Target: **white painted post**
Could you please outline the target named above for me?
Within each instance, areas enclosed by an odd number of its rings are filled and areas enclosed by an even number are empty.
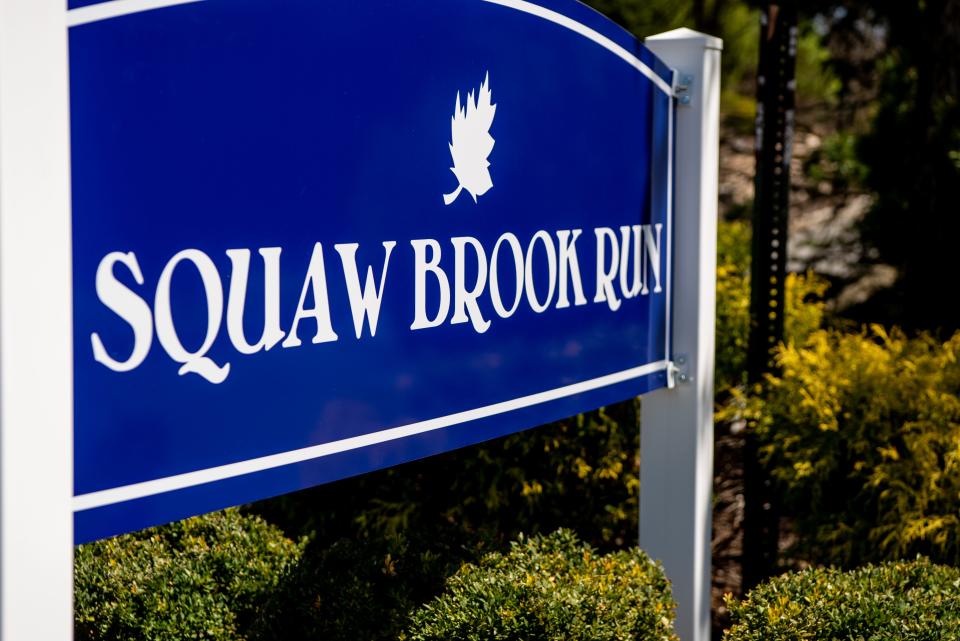
[[[641,425],[640,545],[647,553],[663,562],[678,604],[677,631],[682,641],[710,641],[711,551],[711,507],[713,464],[713,398],[719,121],[721,39],[686,29],[680,29],[647,38],[646,45],[666,63],[691,81],[686,92],[690,103],[678,105],[676,114],[675,195],[673,273],[673,330],[674,360],[678,367],[677,385],[642,397]]]
[[[68,641],[72,636],[72,369],[68,75],[66,4],[65,0],[0,0],[0,641]]]

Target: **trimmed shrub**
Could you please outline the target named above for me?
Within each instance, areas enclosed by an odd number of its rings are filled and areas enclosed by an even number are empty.
[[[911,562],[897,562],[867,566],[848,572],[831,569],[813,569],[783,575],[758,586],[742,602],[726,597],[734,625],[724,633],[723,641],[792,641],[807,639],[824,641],[843,640],[898,641],[946,641],[960,638],[960,569],[935,565],[924,559]]]
[[[639,550],[623,551],[601,556],[591,547],[583,544],[569,530],[560,530],[547,536],[521,539],[513,544],[509,554],[488,554],[477,565],[465,564],[447,583],[446,592],[414,613],[409,631],[400,638],[412,641],[488,641],[492,639],[526,641],[604,641],[609,640],[674,641],[673,622],[674,608],[669,585],[661,567]]]
[[[301,551],[301,546],[283,536],[280,531],[257,517],[244,515],[233,509],[80,546],[75,551],[75,638],[79,641],[159,641],[180,640],[243,641],[265,597]]]
[[[788,345],[779,351],[780,376],[769,376],[762,395],[747,402],[747,416],[760,441],[762,458],[784,489],[785,512],[795,516],[806,553],[820,562],[852,566],[863,562],[908,558],[921,554],[936,561],[960,566],[960,332],[944,343],[925,336],[914,338],[877,327],[853,335],[832,331],[817,331],[802,345]]]

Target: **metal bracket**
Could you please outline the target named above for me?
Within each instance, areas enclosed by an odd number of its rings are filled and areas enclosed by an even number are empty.
[[[686,354],[681,354],[676,356],[675,360],[669,362],[667,368],[667,387],[671,389],[675,388],[678,383],[686,385],[692,382],[693,378],[689,372],[689,362]]]
[[[686,106],[690,105],[692,100],[691,96],[691,92],[694,80],[694,76],[692,74],[680,73],[678,79],[674,94],[677,99],[679,104]]]

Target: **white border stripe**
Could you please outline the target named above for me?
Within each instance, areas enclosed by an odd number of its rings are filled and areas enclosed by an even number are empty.
[[[482,0],[489,3],[506,7],[536,16],[564,27],[588,39],[610,51],[632,66],[653,82],[662,92],[672,96],[674,91],[663,79],[637,57],[602,34],[562,14],[523,0]],[[67,11],[67,26],[72,27],[117,17],[166,7],[204,1],[202,0],[109,0],[109,1],[77,8]]]
[[[77,512],[232,478],[289,465],[428,432],[556,400],[635,379],[666,369],[667,361],[660,361],[543,392],[433,419],[282,453],[115,488],[80,495],[73,498],[73,511]]]
[[[660,90],[668,95],[673,96],[673,91],[670,85],[666,82],[649,67],[634,55],[605,36],[562,14],[524,0],[483,0],[486,2],[510,8],[533,15],[552,22],[583,36],[613,53],[635,68],[654,83]]]
[[[72,27],[130,14],[136,13],[183,4],[198,2],[204,0],[113,0],[77,8],[67,11],[67,26]]]
[[[672,282],[673,260],[672,252],[673,244],[672,231],[674,195],[675,195],[673,170],[674,166],[674,123],[676,104],[672,98],[668,104],[667,175],[667,187],[668,191],[666,205],[667,246],[666,251],[667,272],[666,277],[666,319],[665,334],[666,338],[665,355],[668,361],[672,361],[675,356],[672,352]],[[672,384],[672,373],[668,377],[668,383]],[[676,71],[673,71],[673,82],[676,82]]]

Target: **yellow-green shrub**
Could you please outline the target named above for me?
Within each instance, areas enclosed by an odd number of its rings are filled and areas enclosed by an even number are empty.
[[[774,476],[784,486],[785,513],[796,518],[805,546],[818,561],[849,565],[871,560],[896,559],[921,553],[940,561],[960,565],[960,332],[943,344],[925,335],[914,339],[876,327],[860,333],[817,331],[801,344],[785,345],[777,356],[782,374],[769,377],[763,394],[747,402],[749,422],[760,439],[762,456]]]
[[[722,394],[735,387],[746,383],[747,346],[749,333],[751,227],[742,221],[721,222],[718,228],[718,243],[716,341],[716,390]],[[824,309],[822,298],[827,288],[827,282],[811,272],[804,274],[788,274],[785,288],[785,341],[794,343],[801,342],[821,325]]]
[[[724,633],[724,641],[868,640],[873,641],[946,641],[960,638],[960,569],[935,565],[923,558],[913,562],[870,565],[847,572],[830,569],[811,569],[774,578],[752,590],[744,601],[726,598],[734,625]]]

